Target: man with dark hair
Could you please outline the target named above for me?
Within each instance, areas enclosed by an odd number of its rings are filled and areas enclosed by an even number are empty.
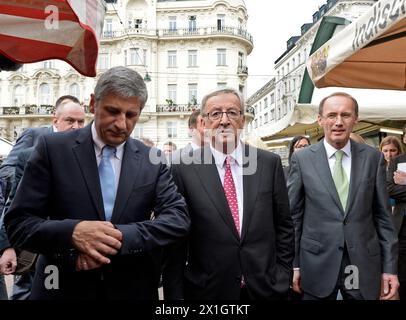
[[[320,142],[293,153],[288,181],[290,206],[296,233],[293,288],[297,292],[303,292],[303,300],[335,300],[339,289],[344,299],[370,300],[381,299],[391,299],[396,293],[399,285],[397,277],[397,255],[398,245],[390,212],[388,195],[385,183],[385,169],[383,155],[377,150],[365,144],[360,144],[350,140],[350,134],[358,119],[358,104],[352,96],[338,92],[328,96],[321,101],[319,108],[318,123],[324,129],[325,138]]]
[[[157,300],[159,273],[154,257],[154,252],[186,235],[190,223],[184,199],[177,191],[168,167],[164,162],[153,163],[150,158],[150,149],[141,142],[130,137],[148,98],[146,86],[141,76],[134,70],[123,67],[114,67],[103,73],[99,79],[90,100],[90,110],[94,115],[94,121],[84,128],[61,134],[41,136],[29,160],[15,197],[5,217],[5,223],[10,242],[13,246],[39,254],[30,299],[58,299],[63,300],[132,299]],[[49,265],[58,271],[58,286],[49,284]],[[152,211],[155,218],[150,220]]]
[[[205,141],[204,140],[204,124],[200,109],[198,109],[193,111],[188,120],[188,126],[191,136],[191,142],[184,147],[180,149],[173,152],[171,162],[180,164],[180,158],[184,158],[185,162],[187,162],[187,158],[191,157],[194,150],[196,150],[204,146]]]

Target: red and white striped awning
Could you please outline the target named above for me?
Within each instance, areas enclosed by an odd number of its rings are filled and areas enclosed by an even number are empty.
[[[104,0],[0,0],[0,53],[18,63],[29,63],[52,59],[60,59],[65,61],[82,74],[86,76],[95,76],[99,42],[104,20],[105,9]]]

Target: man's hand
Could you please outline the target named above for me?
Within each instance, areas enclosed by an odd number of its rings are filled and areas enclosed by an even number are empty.
[[[381,282],[381,293],[380,300],[389,300],[396,294],[399,287],[399,283],[397,275],[388,274],[383,272]]]
[[[405,185],[406,179],[406,172],[405,172],[398,170],[394,172],[394,176],[393,176],[395,184],[401,185]]]
[[[6,275],[13,274],[15,271],[17,264],[16,252],[12,247],[5,249],[3,253],[0,258],[0,273]]]
[[[76,270],[79,271],[90,270],[98,268],[102,266],[104,264],[99,263],[95,260],[86,254],[80,253],[77,258],[76,261]]]
[[[110,259],[106,256],[116,255],[122,244],[122,233],[109,222],[105,221],[82,221],[76,225],[73,231],[72,238],[73,245],[82,253],[89,256],[91,258],[98,264],[106,264],[110,263]]]
[[[298,270],[294,270],[293,276],[292,287],[293,290],[298,293],[302,293],[301,287],[300,284],[300,280],[301,276],[300,275],[300,271]]]

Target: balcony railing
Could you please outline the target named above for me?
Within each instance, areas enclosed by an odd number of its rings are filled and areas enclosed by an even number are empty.
[[[190,36],[194,37],[214,35],[227,35],[240,37],[245,39],[252,43],[253,43],[253,37],[245,30],[241,28],[229,27],[223,26],[225,27],[218,27],[196,28],[172,29],[166,29],[158,30],[158,36],[163,38],[168,37]]]
[[[18,106],[4,107],[0,108],[0,115],[51,115],[54,113],[55,107],[52,105],[24,105],[22,106]],[[88,105],[84,105],[85,112],[89,114],[89,109]]]
[[[127,28],[125,30],[105,31],[102,34],[102,40],[111,40],[129,35],[150,36],[164,38],[181,37],[185,36],[190,37],[197,37],[215,35],[228,35],[243,38],[253,43],[253,37],[245,30],[241,28],[231,27],[227,27],[216,27],[194,28],[170,29],[161,29],[157,30],[153,29]]]
[[[248,67],[246,66],[238,66],[237,73],[240,75],[248,75]]]
[[[170,104],[166,104],[164,105],[156,105],[156,112],[191,112],[195,110],[200,108],[200,105],[184,104],[174,104],[168,105]]]
[[[199,104],[194,105],[188,104],[173,104],[171,105],[165,104],[163,105],[156,105],[156,112],[191,112],[195,110],[200,108]],[[255,111],[254,107],[248,105],[245,109],[245,113],[250,115],[255,116]]]

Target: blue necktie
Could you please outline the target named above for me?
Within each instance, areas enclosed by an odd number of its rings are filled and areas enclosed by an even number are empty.
[[[116,152],[116,147],[106,146],[102,149],[102,156],[101,161],[99,165],[99,174],[102,194],[105,214],[105,217],[107,221],[111,220],[112,213],[113,211],[116,193],[115,183],[115,176],[113,168],[110,159],[114,156]]]

